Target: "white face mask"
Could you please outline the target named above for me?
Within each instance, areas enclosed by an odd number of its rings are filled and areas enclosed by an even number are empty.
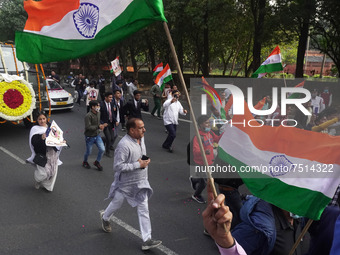
[[[100,107],[97,107],[95,108],[96,112],[100,112]]]

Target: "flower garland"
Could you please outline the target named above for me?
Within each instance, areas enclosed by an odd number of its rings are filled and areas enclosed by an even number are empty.
[[[6,120],[13,121],[17,121],[23,119],[31,114],[35,106],[36,101],[35,98],[35,93],[31,85],[24,80],[23,79],[13,80],[10,82],[6,81],[0,75],[0,117]]]

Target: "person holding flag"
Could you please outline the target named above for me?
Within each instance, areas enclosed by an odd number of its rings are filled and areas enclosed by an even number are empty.
[[[161,90],[159,85],[155,83],[156,79],[155,77],[153,78],[154,84],[150,91],[153,97],[154,101],[154,107],[152,111],[151,110],[151,115],[155,117],[155,113],[157,110],[157,117],[158,119],[162,119],[160,114],[161,108],[161,100],[162,90]]]
[[[176,137],[176,133],[178,122],[178,114],[185,115],[186,115],[187,111],[183,109],[183,107],[179,101],[179,97],[180,95],[178,90],[173,90],[172,93],[173,98],[166,100],[163,105],[164,109],[163,121],[165,127],[168,132],[168,135],[166,139],[162,145],[162,147],[172,153],[173,149],[172,144]]]

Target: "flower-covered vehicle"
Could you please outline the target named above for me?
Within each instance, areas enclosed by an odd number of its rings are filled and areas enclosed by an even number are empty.
[[[16,57],[15,47],[13,45],[9,44],[0,43],[0,123],[5,123],[6,121],[10,121],[16,124],[24,121],[25,125],[29,125],[33,120],[35,113],[49,106],[49,101],[46,93],[42,92],[46,90],[44,83],[41,84],[41,74],[39,74],[37,66],[30,66],[26,63],[19,61]]]

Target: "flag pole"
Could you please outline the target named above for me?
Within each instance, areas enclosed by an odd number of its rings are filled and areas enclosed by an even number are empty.
[[[192,106],[187,88],[185,82],[181,69],[175,49],[171,35],[168,26],[166,22],[163,22],[163,26],[170,46],[171,52],[173,56],[178,72],[179,78],[187,99],[188,104],[190,113],[192,117],[192,119],[194,126],[195,132],[197,137],[200,137],[198,126],[196,120],[196,119]],[[210,183],[215,198],[217,197],[217,193],[216,190],[211,173],[209,166],[204,149],[201,139],[197,139],[201,153],[203,160],[207,170],[206,172],[208,180]],[[224,224],[225,229],[226,231],[226,227]]]
[[[300,242],[306,233],[313,222],[313,220],[311,219],[309,219],[306,224],[302,231],[298,237],[292,248],[289,253],[289,255],[293,255]]]
[[[285,87],[287,87],[286,80],[285,79],[285,75],[284,68],[287,66],[285,65],[284,64],[282,72],[283,76],[282,74],[283,78]]]

